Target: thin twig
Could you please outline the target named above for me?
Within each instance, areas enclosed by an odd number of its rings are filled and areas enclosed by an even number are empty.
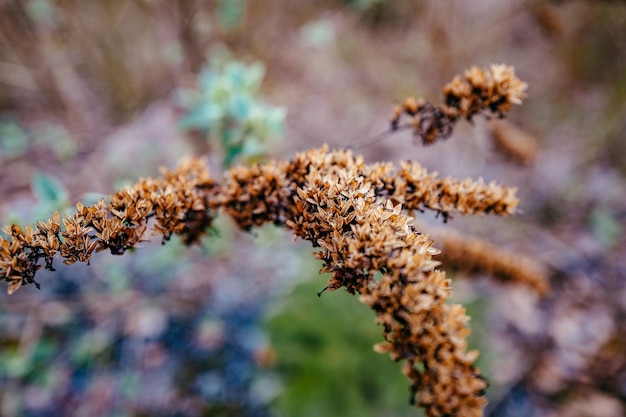
[[[360,139],[354,142],[345,148],[352,150],[359,148],[363,148],[378,142],[383,139],[397,132],[409,129],[411,126],[410,124],[406,123],[379,133]]]

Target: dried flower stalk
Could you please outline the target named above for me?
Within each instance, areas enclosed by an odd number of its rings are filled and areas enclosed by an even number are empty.
[[[292,229],[295,237],[306,239],[320,250],[314,255],[323,261],[322,271],[331,273],[328,290],[344,288],[373,309],[383,329],[385,341],[374,348],[377,352],[390,354],[395,361],[404,360],[403,373],[410,379],[413,395],[429,416],[480,416],[486,401],[483,395],[486,384],[473,364],[478,352],[467,352],[468,319],[462,306],[445,304],[450,295],[450,283],[433,258],[439,251],[433,248],[430,238],[416,230],[412,218],[402,211],[434,210],[446,219],[455,213],[512,215],[517,207],[516,189],[482,181],[439,179],[414,162],[403,162],[397,171],[391,163],[367,164],[347,150],[330,151],[325,147],[298,154],[292,160],[229,169],[220,181],[213,180],[202,160],[188,160],[173,171],[164,171],[161,179],[146,179],[113,195],[109,204],[102,201],[88,208],[78,202],[75,214],[61,219],[57,212],[49,220],[23,230],[15,225],[2,229],[9,237],[0,237],[0,279],[8,280],[8,293],[13,293],[25,284],[36,283],[34,278],[42,260],[46,269],[53,270],[53,260],[58,253],[66,264],[89,261],[94,253],[107,249],[118,255],[148,239],[150,234],[161,235],[164,243],[175,233],[187,244],[195,243],[208,228],[219,210],[227,212],[244,231],[269,222]],[[465,74],[465,82],[458,77],[445,88],[446,104],[438,108],[405,103],[404,111],[413,117],[415,130],[429,143],[448,134],[453,123],[461,117],[468,119],[486,109],[499,115],[521,100],[525,84],[515,78],[512,67],[492,66],[490,70],[472,69]]]
[[[162,234],[164,242],[173,234],[178,234],[187,245],[197,241],[211,223],[213,217],[207,205],[205,190],[214,184],[202,160],[189,160],[181,164],[176,171],[163,170],[163,177],[158,180],[149,179],[141,180],[131,188],[125,188],[111,196],[111,204],[105,204],[103,200],[92,206],[86,207],[80,202],[76,204],[77,211],[71,216],[67,216],[61,220],[57,212],[47,221],[40,221],[34,226],[26,226],[24,231],[18,225],[2,228],[3,232],[8,235],[8,239],[0,237],[0,277],[9,282],[8,293],[12,294],[23,285],[33,283],[40,287],[34,278],[41,266],[38,261],[43,260],[47,270],[54,270],[53,259],[58,253],[67,265],[77,262],[89,262],[94,253],[107,249],[113,254],[119,255],[148,239],[148,220],[154,218],[152,234]]]
[[[406,98],[402,104],[394,107],[391,118],[391,130],[397,130],[400,126],[400,122],[403,116],[409,117],[408,126],[412,128],[415,135],[420,138],[424,144],[431,144],[441,139],[446,139],[452,134],[455,123],[461,119],[471,121],[474,116],[487,112],[501,118],[510,109],[513,104],[521,104],[524,97],[527,84],[516,77],[514,67],[501,64],[493,64],[487,69],[482,69],[475,67],[466,70],[463,77],[457,75],[443,88],[444,98],[444,105],[436,106],[424,100],[411,97]]]
[[[513,161],[521,165],[526,165],[531,163],[535,160],[538,153],[538,145],[535,137],[511,123],[503,120],[498,120],[490,125],[490,130],[496,150]]]
[[[434,234],[434,240],[443,251],[436,257],[449,269],[455,269],[462,273],[472,274],[483,273],[504,283],[510,283],[524,285],[532,289],[541,295],[545,295],[549,289],[549,282],[545,266],[528,257],[507,250],[481,239],[473,238],[450,231]]]
[[[296,155],[295,160],[234,168],[226,172],[221,182],[213,181],[201,160],[186,161],[174,171],[165,171],[161,179],[146,179],[113,195],[109,205],[101,201],[90,208],[78,203],[76,213],[61,220],[57,213],[49,220],[23,230],[15,225],[4,229],[10,238],[0,238],[0,274],[9,284],[8,293],[13,293],[23,285],[35,282],[34,277],[42,259],[47,269],[53,269],[53,258],[59,253],[66,264],[89,261],[94,253],[107,249],[113,254],[121,254],[149,237],[149,232],[163,236],[164,241],[176,233],[188,244],[195,242],[211,223],[217,210],[221,208],[244,230],[270,222],[294,229],[294,235],[308,240],[321,249],[315,256],[325,261],[323,270],[332,273],[327,289],[346,288],[349,292],[361,294],[361,300],[376,311],[378,323],[383,324],[386,342],[375,347],[378,352],[389,352],[394,360],[406,360],[404,372],[412,381],[412,389],[429,415],[479,415],[485,403],[482,392],[486,385],[472,365],[476,352],[466,353],[467,319],[461,307],[445,305],[450,294],[448,281],[432,258],[436,251],[427,235],[417,232],[412,225],[412,218],[402,213],[400,201],[410,210],[431,209],[448,216],[455,212],[466,214],[491,213],[506,215],[514,213],[517,202],[515,190],[492,183],[438,179],[415,163],[404,163],[398,172],[389,164],[368,165],[348,151],[330,151],[325,147]]]

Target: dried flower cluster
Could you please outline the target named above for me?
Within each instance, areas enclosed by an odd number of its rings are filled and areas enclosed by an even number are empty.
[[[513,283],[527,286],[541,295],[545,295],[549,289],[549,283],[545,267],[528,257],[507,250],[481,239],[468,237],[455,232],[447,231],[445,233],[435,234],[433,239],[443,251],[437,257],[447,269],[454,269],[462,273],[475,274],[479,273],[488,275],[504,283]]]
[[[513,67],[502,64],[492,64],[489,69],[482,69],[473,67],[466,71],[463,78],[458,75],[443,88],[444,98],[444,105],[436,106],[422,99],[417,100],[409,96],[402,104],[394,107],[391,118],[391,130],[399,129],[401,118],[406,115],[409,119],[408,125],[412,128],[415,135],[423,140],[423,144],[432,144],[438,140],[448,138],[452,133],[455,123],[460,119],[471,121],[473,117],[487,111],[499,117],[508,112],[513,104],[521,104],[524,97],[527,84],[517,78]]]
[[[350,292],[361,294],[360,300],[376,311],[378,323],[383,325],[385,341],[374,348],[378,353],[389,353],[394,361],[405,360],[403,372],[412,382],[411,389],[429,416],[457,415],[462,416],[480,416],[486,400],[482,397],[486,384],[472,364],[478,352],[468,352],[465,338],[470,331],[465,325],[468,319],[461,306],[447,306],[446,301],[450,295],[449,284],[444,273],[436,269],[438,262],[432,260],[432,255],[438,253],[427,236],[414,230],[412,217],[403,214],[401,205],[377,196],[375,185],[356,163],[338,170],[311,170],[306,186],[298,190],[296,202],[302,214],[288,222],[295,235],[308,239],[322,248],[314,255],[325,263],[322,271],[332,273],[328,289],[345,288]],[[325,154],[309,154],[311,159],[327,159]]]
[[[179,234],[187,244],[195,242],[210,224],[212,219],[203,188],[211,188],[213,182],[201,160],[191,160],[183,163],[175,172],[165,171],[161,180],[148,179],[140,181],[131,188],[125,188],[111,196],[111,202],[108,206],[103,200],[92,206],[86,207],[79,202],[76,206],[77,210],[73,216],[68,216],[61,220],[57,212],[47,221],[40,221],[34,227],[26,226],[25,230],[16,225],[2,229],[8,238],[0,238],[0,276],[9,282],[8,293],[12,294],[25,284],[34,283],[39,287],[34,278],[36,271],[41,268],[39,261],[43,259],[46,269],[54,271],[53,260],[57,253],[64,259],[64,264],[72,264],[76,262],[89,262],[93,253],[108,249],[114,254],[121,254],[148,238],[147,233],[149,219],[154,218],[153,233],[162,235],[165,241],[173,234]]]
[[[409,210],[428,208],[447,214],[456,211],[464,213],[496,212],[500,214],[512,214],[517,202],[514,196],[514,190],[492,184],[486,187],[482,182],[439,180],[414,163],[405,163],[400,171],[394,172],[391,164],[366,165],[360,157],[356,158],[348,151],[329,152],[324,148],[297,155],[293,161],[230,170],[216,189],[216,197],[220,205],[245,229],[267,222],[283,224],[294,230],[294,235],[308,240],[322,249],[314,255],[325,263],[322,270],[332,275],[327,287],[330,291],[342,287],[351,293],[361,293],[361,300],[377,312],[377,321],[383,325],[386,342],[376,346],[377,352],[389,352],[394,360],[406,360],[403,370],[410,379],[420,405],[425,407],[429,416],[452,415],[480,415],[486,400],[481,396],[486,384],[472,364],[477,352],[466,352],[467,319],[461,306],[450,307],[445,303],[450,294],[449,283],[432,258],[437,253],[427,235],[417,232],[412,225],[412,218],[402,213],[402,205],[391,201],[405,201]]]
[[[194,243],[206,230],[219,210],[226,212],[244,230],[270,222],[292,229],[295,237],[306,239],[320,250],[314,255],[323,261],[322,271],[331,273],[328,290],[344,288],[373,309],[383,329],[385,341],[374,348],[379,353],[389,353],[395,361],[404,360],[403,372],[410,379],[413,395],[429,416],[480,416],[486,401],[483,395],[486,384],[473,364],[478,352],[467,352],[468,318],[461,306],[445,304],[450,295],[450,283],[433,258],[439,251],[433,248],[429,236],[416,230],[410,213],[427,209],[434,210],[446,219],[454,213],[511,215],[515,212],[518,201],[515,189],[481,181],[441,179],[414,162],[403,162],[397,171],[390,163],[367,164],[347,150],[331,151],[325,147],[295,155],[293,160],[229,169],[220,181],[214,181],[201,160],[189,160],[173,171],[164,171],[161,179],[146,179],[113,195],[110,204],[103,202],[87,207],[78,202],[76,213],[61,220],[57,212],[50,220],[22,229],[15,225],[2,230],[9,236],[0,239],[0,277],[9,282],[8,292],[13,293],[23,285],[33,283],[42,259],[47,269],[53,270],[53,258],[59,253],[66,264],[89,261],[94,253],[107,249],[113,254],[120,254],[149,238],[149,233],[162,235],[164,242],[177,233],[187,245]],[[446,127],[461,117],[468,119],[486,109],[498,115],[520,100],[525,85],[515,78],[511,67],[492,66],[491,71],[473,69],[467,72],[465,82],[458,78],[446,87],[446,105],[437,109],[425,126],[423,105],[405,106],[428,144],[446,133]],[[505,268],[500,265],[490,271],[498,275]]]
[[[9,282],[9,294],[26,284],[32,283],[41,258],[51,270],[54,256],[60,254],[66,264],[89,261],[93,253],[108,249],[114,254],[120,254],[148,238],[148,229],[166,239],[177,233],[188,244],[195,242],[210,224],[217,209],[222,208],[245,230],[270,221],[294,229],[294,235],[308,240],[322,250],[315,255],[324,261],[324,270],[332,274],[327,289],[345,288],[351,293],[360,293],[362,301],[376,311],[379,323],[383,324],[386,342],[376,347],[377,351],[390,353],[395,360],[405,359],[404,373],[412,380],[413,390],[430,415],[479,415],[485,402],[481,394],[486,385],[472,365],[477,353],[466,353],[467,318],[460,307],[449,307],[445,303],[450,294],[449,283],[432,258],[435,253],[428,236],[417,232],[412,225],[412,218],[402,212],[402,204],[409,210],[433,209],[446,217],[455,212],[512,214],[517,204],[515,189],[468,180],[438,179],[414,162],[407,162],[396,172],[391,164],[368,165],[348,151],[333,151],[323,148],[296,155],[294,160],[230,169],[219,183],[214,181],[201,161],[188,161],[174,171],[165,171],[162,179],[146,179],[113,195],[109,205],[101,201],[90,208],[78,203],[76,213],[60,221],[58,214],[23,231],[17,225],[4,229],[9,238],[0,238],[0,275]]]

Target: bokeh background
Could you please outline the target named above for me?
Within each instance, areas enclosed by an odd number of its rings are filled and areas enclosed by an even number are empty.
[[[419,225],[435,235],[449,230],[488,241],[546,266],[554,289],[543,299],[519,286],[498,284],[479,274],[469,277],[451,270],[456,301],[467,305],[472,327],[471,347],[482,350],[478,364],[490,382],[487,416],[618,416],[626,414],[626,241],[623,228],[626,217],[626,3],[622,1],[483,0],[479,1],[309,0],[1,0],[0,5],[0,220],[23,225],[47,218],[55,211],[70,212],[76,201],[94,202],[140,177],[156,176],[160,166],[172,167],[185,155],[207,156],[216,175],[229,165],[289,157],[295,152],[328,143],[333,147],[354,146],[368,161],[414,159],[443,176],[483,178],[519,187],[522,213],[512,218],[456,218],[446,223],[427,214],[418,214]],[[157,241],[118,258],[102,253],[88,265],[76,265],[38,274],[43,289],[27,286],[12,296],[0,295],[0,416],[398,416],[423,415],[409,404],[409,389],[398,364],[371,350],[382,337],[371,312],[355,298],[341,291],[315,296],[326,284],[306,244],[292,242],[287,232],[267,226],[249,235],[236,230],[227,218],[221,218],[199,246],[187,248],[174,240],[163,246]],[[512,110],[503,129],[485,118],[459,124],[451,139],[425,149],[405,131],[368,145],[357,141],[387,129],[391,105],[411,95],[440,103],[444,84],[467,67],[508,62],[530,86],[525,104]]]

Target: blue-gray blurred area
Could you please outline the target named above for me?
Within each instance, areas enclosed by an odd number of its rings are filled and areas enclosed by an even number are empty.
[[[42,291],[30,288],[3,303],[1,319],[0,384],[2,388],[2,415],[36,416],[85,415],[121,416],[152,415],[172,416],[215,415],[266,416],[268,403],[280,392],[279,380],[272,370],[273,356],[268,336],[262,326],[269,303],[292,287],[288,280],[299,274],[297,253],[286,259],[268,256],[273,251],[279,250],[288,255],[291,251],[289,238],[277,244],[270,231],[256,238],[262,245],[247,236],[238,238],[239,252],[247,261],[225,255],[210,260],[197,249],[188,249],[174,241],[165,246],[150,244],[124,257],[101,257],[93,260],[90,266],[58,267],[58,272],[41,274]]]

